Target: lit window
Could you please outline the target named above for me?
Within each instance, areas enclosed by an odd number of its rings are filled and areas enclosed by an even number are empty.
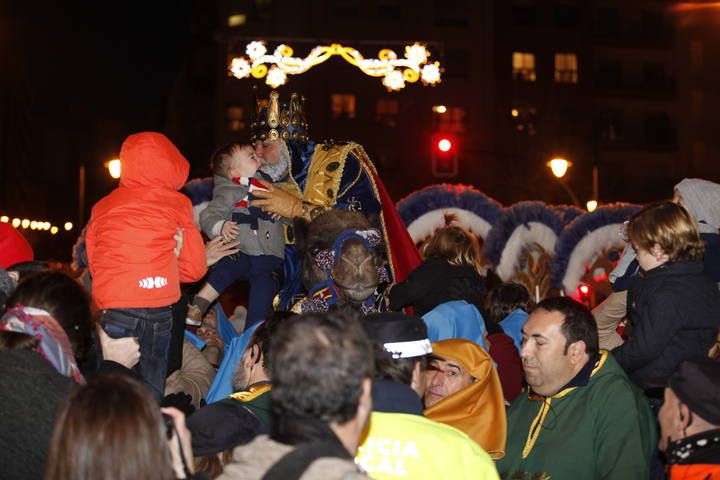
[[[236,105],[227,106],[226,113],[227,128],[229,132],[238,132],[245,128],[244,115],[244,110],[242,106]]]
[[[227,22],[228,26],[231,27],[236,27],[241,26],[245,24],[247,20],[247,16],[244,14],[233,14],[228,17]]]
[[[355,95],[349,94],[331,94],[331,112],[333,118],[348,118],[352,119],[355,118],[356,112],[356,100]]]
[[[464,133],[464,122],[466,113],[464,108],[460,107],[446,107],[446,112],[438,116],[439,126],[439,131],[450,133]]]
[[[555,81],[559,83],[578,83],[578,69],[577,56],[572,53],[555,53]]]
[[[396,126],[398,121],[399,107],[399,102],[395,99],[378,99],[376,106],[376,120],[384,124],[385,126],[392,127]]]
[[[521,52],[513,52],[512,62],[513,60],[513,78],[517,80],[521,80],[534,82],[536,80],[535,61],[535,56],[533,53]]]

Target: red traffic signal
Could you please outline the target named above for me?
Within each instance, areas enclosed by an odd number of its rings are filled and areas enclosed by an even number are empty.
[[[456,136],[444,133],[440,133],[432,135],[431,150],[431,158],[432,174],[436,177],[445,178],[457,176],[459,167],[458,162],[458,142]]]
[[[438,140],[437,147],[441,152],[448,152],[452,150],[453,146],[452,140],[446,137],[443,137]]]

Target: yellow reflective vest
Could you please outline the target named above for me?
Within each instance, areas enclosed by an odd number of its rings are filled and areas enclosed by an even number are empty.
[[[462,432],[452,427],[435,422],[419,415],[396,413],[372,412],[368,432],[358,452],[356,460],[371,478],[380,480],[403,479],[424,480],[450,479],[499,480],[498,474],[491,458],[479,445]]]

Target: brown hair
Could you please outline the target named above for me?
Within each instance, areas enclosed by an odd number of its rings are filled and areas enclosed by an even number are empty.
[[[88,480],[100,478],[107,480],[149,480],[153,479],[170,480],[175,478],[166,433],[166,428],[158,407],[145,387],[135,380],[125,375],[107,374],[99,376],[73,391],[64,402],[59,412],[50,446],[45,474],[45,480]]]
[[[426,245],[424,251],[425,258],[436,257],[444,259],[453,265],[465,265],[473,267],[480,273],[482,272],[480,247],[477,238],[470,232],[458,226],[447,226],[437,230]]]
[[[32,350],[36,348],[39,342],[37,338],[23,333],[8,331],[2,331],[0,334],[0,351],[5,351],[10,352],[20,350]]]
[[[691,214],[684,207],[668,201],[664,201],[647,205],[630,219],[627,231],[630,241],[634,248],[639,248],[648,252],[652,252],[657,244],[671,261],[692,260],[701,260],[704,252],[704,244],[700,236],[699,226]]]
[[[232,461],[232,454],[234,447],[219,453],[201,457],[194,457],[194,466],[196,474],[202,473],[206,473],[213,479],[218,477],[223,473],[224,467]]]
[[[253,148],[247,145],[243,145],[239,143],[234,142],[225,145],[216,150],[211,157],[211,166],[214,175],[223,176],[221,177],[229,178],[229,171],[231,167],[231,163],[233,156],[239,153],[245,148]]]
[[[528,312],[533,304],[532,299],[528,290],[524,285],[516,283],[504,283],[490,290],[485,299],[485,310],[483,314],[487,322],[493,322],[498,324],[514,311],[520,309]]]

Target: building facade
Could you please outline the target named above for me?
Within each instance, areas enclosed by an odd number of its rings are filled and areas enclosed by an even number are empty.
[[[383,0],[353,1],[219,0],[217,11],[217,79],[214,111],[215,143],[247,139],[254,83],[264,97],[269,90],[262,79],[236,79],[228,74],[229,59],[243,54],[249,40],[267,39],[270,50],[282,43],[292,46],[297,56],[305,56],[314,46],[339,42],[357,48],[366,58],[375,56],[381,48],[390,48],[402,55],[403,46],[418,41],[426,43],[432,55],[444,68],[442,83],[432,88],[410,83],[399,92],[388,92],[378,80],[335,57],[278,87],[282,98],[295,91],[304,95],[312,139],[350,139],[363,144],[382,174],[393,197],[397,199],[423,186],[443,182],[470,184],[505,204],[525,199],[537,199],[552,203],[570,203],[571,197],[550,173],[546,162],[559,155],[573,163],[563,180],[582,203],[598,195],[601,202],[625,201],[642,202],[670,196],[672,185],[685,176],[702,176],[717,180],[718,169],[711,160],[718,149],[709,116],[718,99],[713,82],[718,76],[710,61],[718,55],[717,48],[705,41],[711,35],[710,16],[685,12],[677,2],[600,0],[594,1],[548,0],[415,1]],[[432,156],[437,132],[452,134],[458,156],[457,173],[443,178],[433,175]]]

